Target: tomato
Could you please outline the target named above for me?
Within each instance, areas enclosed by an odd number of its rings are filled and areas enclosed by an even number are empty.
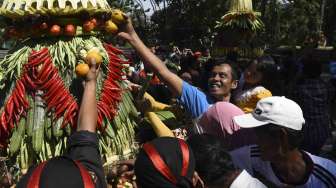
[[[89,21],[96,27],[98,25],[97,20],[94,18],[93,18]]]
[[[64,29],[65,35],[70,36],[75,36],[76,34],[76,27],[74,25],[70,24],[69,24],[65,26],[65,31]]]
[[[83,28],[85,32],[89,32],[92,31],[95,27],[95,25],[90,21],[86,21],[85,23],[84,21]]]
[[[61,27],[58,25],[53,25],[50,30],[50,34],[53,36],[57,36],[61,34]]]
[[[43,22],[40,26],[41,31],[42,30],[46,30],[48,28],[48,24],[45,22]]]

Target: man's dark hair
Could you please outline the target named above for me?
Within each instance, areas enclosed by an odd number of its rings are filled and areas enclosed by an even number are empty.
[[[237,63],[230,60],[226,60],[222,58],[212,58],[207,61],[205,69],[209,74],[215,66],[219,66],[224,64],[228,64],[231,68],[231,75],[233,80],[239,80],[240,75],[240,71],[238,66]]]
[[[261,73],[262,75],[262,79],[260,85],[271,91],[274,96],[279,95],[283,95],[283,83],[281,77],[281,70],[280,66],[276,64],[276,63],[272,57],[268,55],[264,55],[264,56],[259,57],[250,61],[250,64],[255,63],[257,71]]]
[[[260,127],[255,128],[258,130],[264,131],[265,133],[275,137],[283,130],[285,130],[287,134],[287,137],[289,146],[289,150],[293,150],[299,148],[303,139],[303,134],[301,130],[296,130],[284,127],[277,125],[272,124],[268,124]]]
[[[216,186],[224,185],[228,181],[227,176],[236,170],[235,169],[230,156],[226,150],[220,139],[211,135],[205,134],[200,135],[195,135],[190,137],[187,142],[193,151],[196,163],[196,170],[199,175],[202,179],[207,185]]]

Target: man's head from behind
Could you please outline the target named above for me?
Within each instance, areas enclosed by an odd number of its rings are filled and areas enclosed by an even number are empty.
[[[65,157],[56,157],[38,165],[36,168],[29,169],[26,175],[22,177],[16,187],[28,187],[26,188],[35,187],[42,187],[55,188],[59,187],[66,188],[92,186],[95,180],[92,178],[92,174],[88,171],[86,169],[83,165],[78,162],[72,160],[72,159]]]
[[[293,101],[288,99],[284,97],[269,97],[260,100],[257,105],[253,113],[234,117],[234,121],[241,127],[246,128],[254,128],[257,137],[257,141],[261,151],[261,157],[265,160],[273,161],[274,162],[286,156],[289,152],[298,148],[302,139],[302,127],[305,122],[302,111],[299,105]]]
[[[196,170],[201,179],[205,182],[206,187],[213,188],[221,187],[222,188],[229,187],[235,178],[239,173],[234,167],[230,156],[221,142],[220,139],[212,135],[204,134],[200,135],[195,135],[189,138],[187,142],[193,151],[195,157],[196,165]]]
[[[208,81],[208,90],[211,96],[215,98],[218,101],[222,101],[226,98],[229,98],[231,94],[231,90],[236,89],[238,82],[239,76],[238,69],[234,62],[228,60],[212,59],[208,61],[209,66],[208,70],[211,72],[209,72]]]
[[[184,141],[176,138],[166,137],[160,137],[144,144],[139,153],[135,162],[134,171],[137,178],[137,183],[138,187],[145,188],[153,187],[158,188],[162,187],[167,188],[186,188],[193,187],[192,180],[194,174],[195,164],[194,157],[192,152]]]

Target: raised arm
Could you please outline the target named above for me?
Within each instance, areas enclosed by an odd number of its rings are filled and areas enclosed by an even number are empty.
[[[154,131],[158,137],[175,137],[173,133],[160,119],[155,113],[156,112],[147,112],[145,115],[149,120],[152,127]]]
[[[93,62],[89,71],[89,72],[86,77],[83,95],[79,113],[77,131],[83,131],[96,132],[97,120],[98,112],[97,112],[96,91],[96,82],[98,70],[97,71],[95,62]]]
[[[183,82],[181,78],[180,78],[175,74],[169,71],[169,70],[157,56],[151,52],[149,48],[144,44],[135,31],[130,20],[129,18],[127,24],[124,25],[124,28],[121,29],[124,31],[119,33],[118,36],[124,39],[130,43],[138,53],[144,62],[151,68],[154,73],[158,75],[161,80],[167,85],[173,94],[173,95],[178,97],[181,96],[182,92],[182,86]]]

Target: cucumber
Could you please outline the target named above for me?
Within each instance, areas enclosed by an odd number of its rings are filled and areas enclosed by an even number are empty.
[[[34,115],[34,121],[32,139],[32,143],[34,151],[38,154],[42,151],[43,144],[44,140],[44,126],[45,110],[44,108],[42,99],[39,91],[38,91],[35,96]]]
[[[25,132],[25,126],[26,120],[25,118],[21,118],[19,123],[14,130],[12,135],[10,139],[9,152],[11,156],[12,156],[18,152],[20,148],[22,140],[24,136]]]
[[[67,136],[71,136],[72,131],[70,123],[69,125],[68,123],[64,129],[65,129],[65,132]]]
[[[50,116],[48,115],[46,115],[44,121],[44,125],[45,137],[50,141],[52,138],[52,120]]]
[[[52,128],[52,132],[53,136],[57,139],[55,140],[59,140],[60,136],[61,138],[63,134],[63,129],[62,131],[61,126],[63,121],[63,117],[60,117],[54,124]]]
[[[30,104],[30,109],[29,109],[27,114],[26,129],[27,129],[26,131],[28,136],[31,137],[32,137],[33,130],[34,120],[34,112],[35,106],[34,101],[31,96],[28,96],[29,106]]]

